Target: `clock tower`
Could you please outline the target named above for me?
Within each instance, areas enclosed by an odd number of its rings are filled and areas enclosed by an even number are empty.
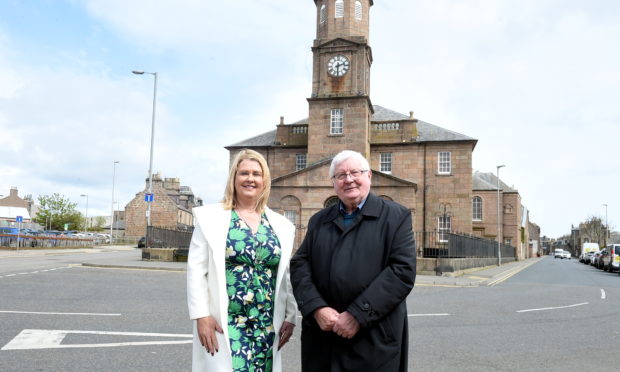
[[[312,48],[313,54],[313,71],[312,94],[308,99],[309,105],[308,134],[308,162],[313,163],[332,156],[345,149],[358,151],[370,159],[370,124],[373,108],[369,95],[370,69],[372,62],[371,48],[368,44],[369,24],[369,12],[374,0],[314,0],[317,8],[316,35]]]

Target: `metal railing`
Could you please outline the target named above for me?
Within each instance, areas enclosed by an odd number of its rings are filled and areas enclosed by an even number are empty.
[[[0,247],[13,248],[35,248],[39,249],[50,248],[77,248],[92,247],[95,243],[94,239],[80,238],[61,237],[55,236],[31,236],[27,235],[23,236],[19,236],[19,243],[16,235],[8,235],[0,234]]]
[[[180,230],[161,227],[150,226],[147,227],[146,246],[148,248],[189,248],[193,231],[193,228],[185,230]]]
[[[498,251],[498,241],[486,239],[476,236],[461,233],[449,232],[414,232],[418,254],[419,257],[436,258],[493,258],[497,257]],[[515,257],[516,248],[505,244],[500,244],[501,254],[502,258]]]

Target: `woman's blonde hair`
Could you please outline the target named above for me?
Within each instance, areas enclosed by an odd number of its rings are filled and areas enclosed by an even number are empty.
[[[269,169],[266,161],[262,155],[254,150],[247,149],[243,149],[238,152],[232,161],[226,186],[224,197],[222,201],[224,208],[228,210],[237,207],[238,202],[236,198],[235,187],[235,180],[239,164],[244,160],[250,160],[258,162],[262,170],[263,186],[263,190],[259,195],[256,207],[256,211],[262,213],[267,204],[269,198],[271,185],[271,178]]]

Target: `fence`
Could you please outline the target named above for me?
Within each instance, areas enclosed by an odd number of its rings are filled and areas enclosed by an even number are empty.
[[[147,227],[146,244],[146,248],[189,248],[190,245],[193,228],[186,230],[178,230],[160,227],[149,226]]]
[[[419,256],[429,258],[492,258],[497,257],[498,251],[498,244],[496,241],[466,234],[450,232],[414,232],[414,235]],[[501,254],[502,257],[515,257],[515,248],[505,244],[500,244]]]
[[[12,235],[0,234],[0,247],[7,248],[35,248],[39,249],[50,248],[75,248],[92,247],[95,243],[94,239],[75,238],[52,236],[31,236],[27,235],[19,237],[19,244],[18,241],[17,235]]]

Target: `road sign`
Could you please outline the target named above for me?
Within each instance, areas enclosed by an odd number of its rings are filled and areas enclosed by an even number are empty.
[[[23,222],[23,216],[16,216],[16,222]]]
[[[154,198],[154,194],[152,193],[146,193],[145,195],[145,199],[143,199],[147,202],[153,202]]]

